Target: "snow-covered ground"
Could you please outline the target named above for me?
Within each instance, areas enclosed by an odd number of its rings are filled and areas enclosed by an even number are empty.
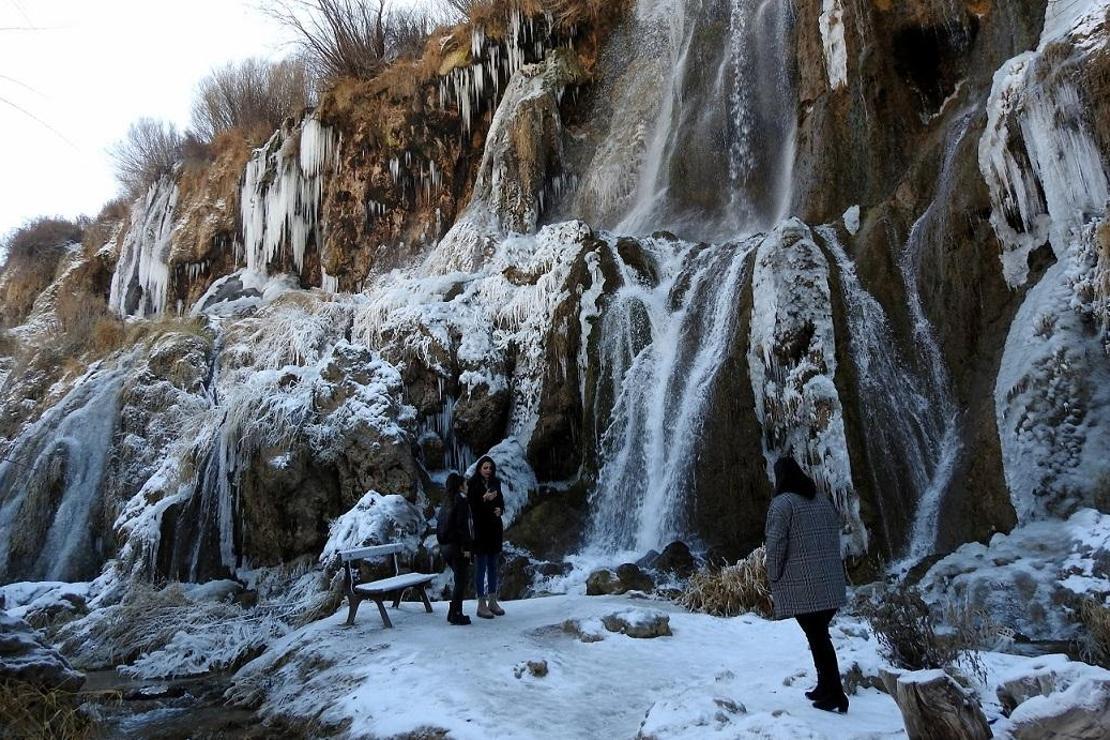
[[[385,630],[372,604],[362,609],[353,628],[345,626],[346,609],[282,638],[271,650],[239,672],[237,684],[269,693],[264,713],[317,719],[330,726],[349,722],[351,736],[390,736],[426,728],[442,728],[455,738],[630,738],[640,732],[661,737],[873,738],[905,736],[899,710],[891,697],[874,689],[860,689],[847,715],[834,715],[812,708],[801,693],[815,684],[811,658],[802,633],[794,621],[772,622],[752,616],[721,618],[689,613],[671,603],[621,597],[553,596],[503,604],[508,614],[493,621],[475,619],[470,627],[450,627],[445,622],[446,604],[438,603],[430,616],[417,602],[390,611],[396,629]],[[857,622],[845,618],[832,629],[844,671],[857,662],[867,675],[876,675],[880,663],[875,642]],[[663,612],[670,617],[671,636],[638,639],[605,630],[599,619],[630,607]],[[579,621],[585,634],[604,639],[588,643],[562,627],[567,619]],[[546,661],[548,674],[538,678],[523,668],[528,661]],[[467,602],[464,611],[474,614],[474,602]]]

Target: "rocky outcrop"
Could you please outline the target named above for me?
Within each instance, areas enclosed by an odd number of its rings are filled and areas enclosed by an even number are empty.
[[[45,691],[56,689],[74,691],[80,688],[85,679],[83,674],[73,669],[65,658],[52,648],[46,645],[32,628],[24,621],[7,615],[0,610],[0,680],[13,680],[28,684]]]

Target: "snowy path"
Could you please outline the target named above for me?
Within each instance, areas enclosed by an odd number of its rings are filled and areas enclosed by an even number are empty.
[[[346,609],[287,637],[243,672],[274,681],[268,711],[322,719],[330,724],[349,719],[352,736],[388,736],[425,728],[444,728],[455,738],[634,738],[651,708],[649,727],[660,737],[874,738],[904,736],[900,714],[892,698],[867,688],[854,697],[846,717],[814,710],[801,694],[814,683],[810,654],[794,621],[774,623],[749,616],[727,619],[687,613],[670,603],[615,597],[558,596],[504,604],[509,615],[493,621],[478,620],[469,628],[448,627],[444,622],[445,604],[436,604],[436,614],[427,616],[416,603],[392,611],[396,630],[384,631],[374,609],[361,610],[355,627],[343,627]],[[559,629],[564,619],[590,620],[632,606],[669,612],[673,636],[639,640],[607,632],[601,642],[585,643]],[[845,623],[848,633],[833,627],[844,670],[855,661],[873,667],[878,661],[874,646]],[[514,676],[514,668],[528,660],[546,660],[550,671],[546,677]],[[727,712],[721,698],[743,705],[747,712]],[[473,601],[465,609],[473,615]]]

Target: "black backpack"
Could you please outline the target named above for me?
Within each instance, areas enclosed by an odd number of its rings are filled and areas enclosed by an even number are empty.
[[[436,514],[437,522],[436,535],[438,544],[444,546],[452,544],[451,522],[452,506],[450,501],[444,501],[439,507]]]

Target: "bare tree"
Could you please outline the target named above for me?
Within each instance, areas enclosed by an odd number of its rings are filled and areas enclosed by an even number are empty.
[[[293,31],[314,71],[323,79],[343,76],[370,77],[379,72],[386,60],[386,34],[387,0],[278,0],[263,11]]]
[[[234,128],[246,129],[263,128],[268,133],[278,128],[286,117],[299,113],[306,105],[308,93],[308,77],[303,59],[294,58],[273,63],[258,59],[248,59],[238,63],[230,63],[214,71],[199,84],[192,110],[192,132],[203,141],[211,141],[218,133]]]
[[[117,178],[130,197],[137,197],[159,177],[170,174],[180,160],[183,137],[172,123],[142,117],[131,125],[125,138],[109,149],[109,153],[113,160]]]

